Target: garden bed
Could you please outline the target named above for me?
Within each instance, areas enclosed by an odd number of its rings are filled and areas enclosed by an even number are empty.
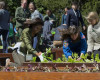
[[[24,61],[23,66],[28,66],[28,64],[31,64],[33,66],[38,66],[40,64],[42,66],[53,67],[51,66],[55,64],[57,67],[66,67],[67,64],[69,67],[75,67],[75,66],[79,67],[83,65],[83,64],[87,66],[88,67],[94,67],[94,65],[95,63],[51,63],[53,62],[47,63],[35,62],[25,62]],[[96,63],[97,64],[100,66],[100,63]]]
[[[81,57],[85,59],[80,61],[81,62],[85,62],[83,63],[78,63],[76,59],[71,59],[73,60],[69,59],[68,61],[65,57],[66,56],[61,56],[62,53],[58,50],[60,49],[52,49],[51,53],[52,52],[53,52],[51,56],[49,57],[44,56],[45,58],[44,62],[35,62],[35,59],[37,58],[33,58],[33,62],[27,62],[23,63],[23,66],[19,67],[2,67],[1,65],[0,70],[0,80],[13,80],[11,79],[16,80],[100,80],[100,63],[96,63],[100,61],[98,60],[100,59],[96,58],[96,62],[94,63],[91,62],[93,62],[93,58],[90,62],[86,57],[87,56],[83,56]],[[77,58],[76,54],[75,53],[75,58]],[[47,53],[51,52],[49,51],[49,49]],[[58,55],[58,52],[59,52],[59,53],[60,55]],[[45,54],[48,55],[50,54]],[[52,60],[55,59],[57,60]],[[88,62],[89,62],[91,63],[87,63]],[[63,50],[60,50],[61,51]],[[63,58],[60,58],[61,57]]]
[[[11,79],[16,80],[100,80],[100,63],[34,63],[27,62],[23,63],[23,66],[19,67],[1,67],[0,70],[0,80],[13,80]]]
[[[100,80],[100,73],[72,73],[58,72],[49,72],[51,73],[45,72],[0,72],[0,80]]]

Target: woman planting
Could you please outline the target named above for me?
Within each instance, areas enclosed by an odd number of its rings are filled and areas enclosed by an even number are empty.
[[[68,58],[72,58],[72,53],[78,53],[78,54],[80,57],[77,59],[78,61],[81,60],[81,56],[84,54],[86,53],[87,49],[87,45],[85,37],[82,32],[80,32],[78,27],[72,26],[71,25],[68,29],[60,30],[63,42],[63,51],[67,59]]]
[[[87,40],[88,45],[87,52],[91,55],[92,52],[94,52],[94,59],[97,53],[99,54],[99,59],[100,57],[100,23],[98,14],[95,12],[90,12],[86,18],[90,25],[89,24],[87,34],[88,42]]]
[[[25,56],[27,53],[28,52],[30,54],[32,54],[39,57],[41,54],[41,52],[37,52],[34,48],[33,50],[32,43],[33,40],[32,40],[35,34],[40,33],[38,32],[42,29],[43,23],[43,21],[39,18],[35,18],[35,19],[28,21],[24,22],[26,23],[24,24],[28,26],[28,28],[25,28],[22,33],[21,36],[21,42],[19,43],[20,47],[19,46],[19,51],[16,52],[18,53],[14,52],[16,53],[13,52],[12,56],[13,54],[14,63],[10,62],[10,61],[8,58],[6,61],[6,66],[10,65],[13,66],[21,66],[24,61],[25,63]]]

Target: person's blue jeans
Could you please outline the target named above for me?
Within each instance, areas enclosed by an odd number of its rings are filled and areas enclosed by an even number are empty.
[[[8,30],[0,29],[0,35],[2,35],[3,39],[3,53],[7,53],[7,42]]]
[[[35,50],[38,42],[38,41],[37,37],[36,35],[33,39],[34,43],[33,41],[33,47]]]

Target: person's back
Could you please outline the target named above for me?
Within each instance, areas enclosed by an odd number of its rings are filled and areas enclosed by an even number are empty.
[[[9,25],[8,25],[10,18],[9,12],[7,10],[1,9],[0,10],[0,29],[9,30]]]
[[[50,31],[52,27],[51,28],[51,24],[50,21],[46,21],[45,20],[44,25],[43,29],[44,28],[43,30],[48,32],[49,31]]]
[[[28,49],[27,48],[30,48],[30,44],[32,44],[32,37],[31,37],[32,35],[30,35],[31,34],[31,29],[30,28],[26,28],[22,31],[22,34],[20,38],[20,40],[22,43],[21,43],[20,50],[21,52],[25,54],[27,52]],[[28,36],[28,39],[25,37]],[[30,43],[30,44],[26,44],[26,43]],[[31,45],[31,49],[33,49]],[[25,35],[25,36],[22,36]],[[25,40],[25,42],[24,41]],[[25,42],[27,42],[25,43]]]
[[[50,25],[52,25],[49,20],[48,20],[44,22],[43,30],[43,34],[45,39],[50,39],[52,26]]]
[[[61,25],[57,27],[55,33],[54,37],[54,41],[61,41],[61,36],[59,30],[60,29],[67,29],[67,26],[65,25]]]
[[[9,28],[10,16],[8,11],[6,10],[5,9],[5,2],[4,1],[0,1],[0,35],[2,35],[3,39],[3,53],[8,53],[7,48],[7,41]]]
[[[53,44],[54,47],[62,47],[63,44],[62,43],[60,32],[59,30],[66,29],[67,29],[67,26],[62,24],[63,25],[61,25],[56,28],[54,37]]]

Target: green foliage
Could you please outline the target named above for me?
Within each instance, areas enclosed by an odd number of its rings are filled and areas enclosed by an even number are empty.
[[[51,48],[46,48],[46,52],[47,54],[51,53]]]
[[[93,59],[93,54],[92,52],[91,58]]]
[[[88,54],[85,54],[84,56],[84,54],[80,57],[85,60],[86,59],[87,59]]]
[[[79,5],[79,9],[80,9],[83,16],[85,16],[89,13],[87,12],[93,11],[97,11],[99,15],[100,16],[99,12],[100,14],[100,1],[98,0],[91,0],[93,1],[89,0],[28,0],[28,3],[32,1],[33,2],[35,2],[38,10],[44,15],[46,14],[46,10],[49,9],[56,15],[58,21],[57,22],[59,26],[61,22],[61,16],[64,12],[64,8],[67,6],[71,8],[71,2],[73,1],[77,1]],[[5,1],[7,5],[7,10],[10,12],[11,16],[15,17],[13,16],[15,16],[15,12],[16,8],[20,6],[21,4],[21,0],[0,0],[1,1]],[[86,25],[87,23],[87,22],[84,18]]]
[[[48,61],[45,57],[44,59],[45,60],[41,61],[47,63]]]
[[[36,2],[36,6],[37,6],[39,11],[43,13],[42,14],[46,15],[44,14],[46,14],[46,10],[49,9],[55,14],[59,22],[58,23],[59,26],[61,22],[61,16],[64,12],[64,8],[67,6],[71,8],[71,2],[73,1],[77,1],[79,5],[79,9],[80,9],[83,16],[85,16],[91,11],[98,11],[96,12],[100,13],[100,4],[99,6],[100,2],[99,0],[91,0],[93,1],[89,0],[61,0],[63,1],[59,0],[41,0],[43,1],[38,0],[34,0],[35,4]],[[85,22],[86,25],[87,23],[87,22],[84,18]]]
[[[31,62],[36,62],[36,57],[33,57],[33,61]]]
[[[66,55],[62,55],[62,60],[63,62],[67,62],[67,58],[64,56]]]
[[[73,63],[75,62],[74,59],[70,58],[68,58],[68,62]]]
[[[62,62],[64,62],[59,58],[55,61],[61,63]]]
[[[77,53],[73,53],[73,56],[72,57],[76,59],[78,58],[78,54]]]
[[[51,33],[53,36],[56,32],[55,31],[51,31]]]
[[[77,53],[73,53],[72,56],[74,58],[68,58],[68,59],[64,56],[66,55],[62,55],[62,58],[59,58],[55,60],[53,60],[53,54],[49,53],[51,52],[51,48],[47,48],[49,49],[46,49],[46,53],[44,53],[42,54],[44,58],[45,59],[41,62],[47,62],[45,63],[50,62],[59,63],[57,62],[62,63],[66,62],[69,63],[93,63],[94,61],[93,53],[92,52],[91,59],[86,58],[89,56],[87,52],[84,56],[84,53],[81,57],[81,60],[79,61],[77,60],[79,57]],[[96,54],[95,59],[95,61],[100,63],[99,54]],[[33,57],[33,61],[31,62],[36,62],[36,57]]]
[[[46,62],[53,61],[53,55],[51,55],[53,54],[49,55],[51,52],[51,48],[46,48],[46,53],[43,53],[44,61],[42,62]]]
[[[100,54],[96,54],[95,59],[96,62],[100,62],[99,55]]]

